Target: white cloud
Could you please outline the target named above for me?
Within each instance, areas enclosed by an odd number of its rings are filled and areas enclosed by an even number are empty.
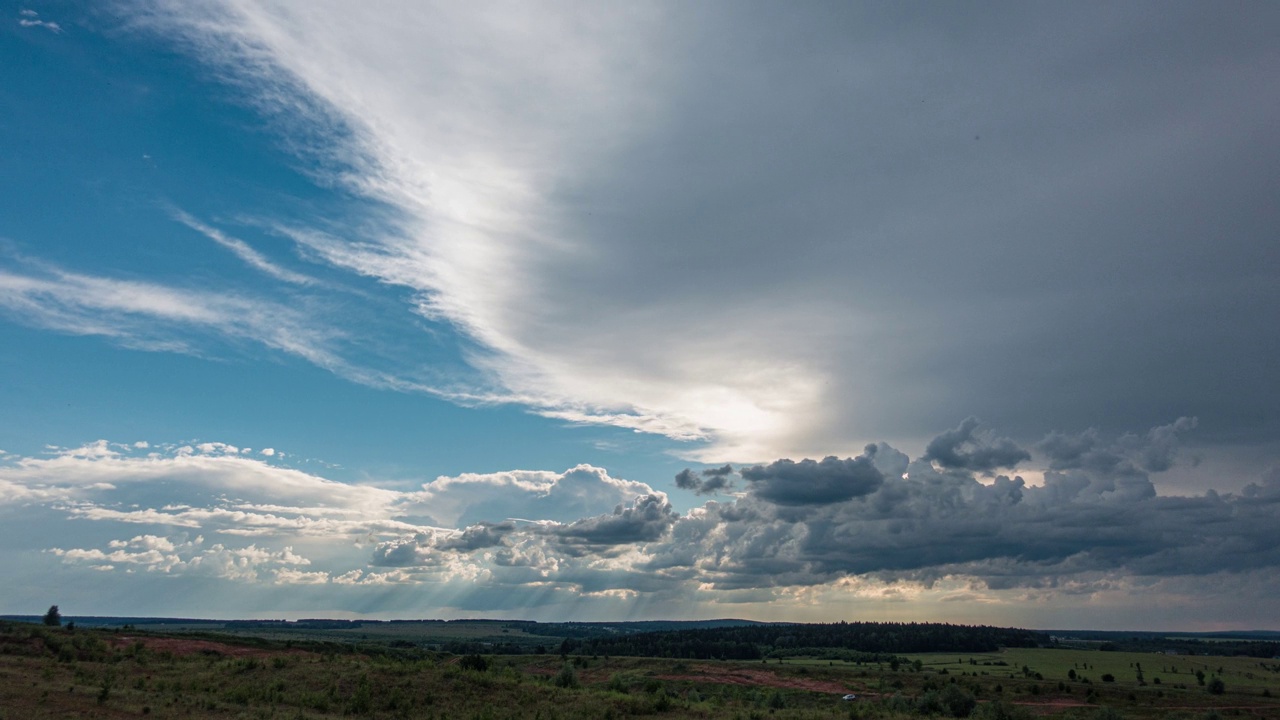
[[[64,31],[58,23],[50,21],[44,21],[39,19],[39,15],[36,11],[28,9],[19,10],[19,25],[23,27],[41,27],[56,33],[61,33]]]
[[[319,365],[341,369],[345,364],[329,346],[337,339],[333,330],[314,326],[305,314],[275,302],[230,294],[170,287],[159,284],[86,275],[43,266],[28,275],[0,270],[0,306],[24,323],[76,334],[107,336],[129,346],[166,351],[195,351],[190,331],[214,332],[231,339],[250,339],[277,350],[299,356]]]
[[[644,483],[613,478],[604,469],[586,465],[580,465],[562,473],[520,470],[485,474],[464,474],[453,477],[441,477],[424,485],[422,491],[406,496],[404,508],[420,510],[442,525],[457,527],[483,520],[501,520],[512,516],[532,520],[557,520],[565,522],[607,511],[615,506],[655,492],[650,486]]]
[[[277,279],[289,283],[307,286],[315,281],[310,277],[279,266],[241,240],[227,235],[216,228],[202,222],[184,211],[176,210],[173,213],[175,219],[202,234],[233,253],[248,265]]]
[[[752,332],[728,336],[712,329],[743,322],[740,313],[669,311],[657,297],[617,314],[630,301],[620,297],[581,302],[556,268],[596,272],[612,263],[587,238],[568,232],[546,192],[635,139],[660,111],[646,95],[666,79],[649,42],[664,20],[659,9],[592,7],[565,14],[514,6],[488,14],[447,5],[404,5],[392,13],[329,2],[250,4],[229,2],[215,7],[156,1],[150,22],[183,34],[212,61],[266,90],[261,102],[292,113],[317,103],[351,130],[340,145],[324,132],[325,153],[335,147],[345,168],[340,179],[369,197],[388,202],[408,213],[400,227],[355,242],[304,228],[279,228],[326,262],[415,291],[415,310],[427,317],[446,319],[490,351],[474,363],[494,375],[505,389],[480,391],[476,398],[524,403],[549,416],[576,422],[610,424],[687,440],[717,439],[721,452],[752,458],[772,453],[783,437],[804,433],[821,415],[815,406],[823,379],[816,365],[777,353],[784,343],[752,348]],[[753,325],[778,330],[793,320],[760,304]],[[583,266],[586,256],[606,264]],[[335,118],[311,111],[309,119]]]

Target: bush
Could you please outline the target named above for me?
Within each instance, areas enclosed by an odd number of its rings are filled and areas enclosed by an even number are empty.
[[[563,688],[577,688],[581,685],[571,663],[565,663],[559,673],[554,677],[553,682],[555,686]]]
[[[1221,678],[1215,677],[1209,681],[1206,689],[1210,694],[1217,695],[1222,695],[1225,691],[1225,683]]]
[[[1110,683],[1115,681],[1115,676],[1109,673],[1101,675],[1101,681]]]
[[[940,693],[939,700],[952,717],[961,718],[968,717],[973,711],[977,703],[975,696],[970,692],[957,685],[949,685]]]
[[[477,654],[465,655],[459,662],[459,666],[465,670],[473,670],[479,672],[484,672],[488,670],[489,666],[489,661],[484,657]]]
[[[925,715],[935,715],[945,713],[945,708],[940,695],[935,691],[931,690],[925,692],[918,698],[915,709],[918,714]]]

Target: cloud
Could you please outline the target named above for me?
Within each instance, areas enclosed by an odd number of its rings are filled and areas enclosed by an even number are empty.
[[[227,235],[221,231],[198,220],[185,211],[174,210],[173,215],[176,220],[207,237],[219,245],[229,250],[250,266],[276,279],[292,284],[307,285],[314,283],[313,279],[308,276],[283,268],[268,259],[243,241]]]
[[[556,527],[551,532],[571,544],[607,546],[652,541],[659,539],[678,517],[664,496],[653,494],[637,498],[629,505],[618,504],[611,514],[586,518]]]
[[[513,587],[532,580],[557,582],[579,590],[607,587],[670,595],[698,585],[714,595],[768,587],[799,588],[843,582],[843,578],[866,578],[868,582],[907,582],[927,588],[947,578],[968,578],[980,592],[1003,592],[1021,588],[1091,592],[1123,578],[1268,572],[1280,564],[1280,555],[1266,538],[1280,511],[1280,472],[1234,496],[1211,492],[1195,498],[1132,491],[1138,481],[1151,486],[1142,470],[1126,485],[1109,470],[1046,471],[1044,486],[1030,486],[1021,478],[1001,475],[982,483],[979,469],[934,468],[935,458],[920,457],[901,472],[881,473],[871,465],[876,458],[898,471],[902,454],[882,443],[855,460],[783,461],[741,471],[745,481],[779,484],[763,493],[761,485],[729,503],[710,502],[679,516],[657,498],[642,498],[609,514],[572,522],[503,527],[500,542],[457,545],[489,582]],[[381,564],[446,567],[451,561],[439,537],[387,543],[376,560]],[[498,550],[486,559],[469,554],[481,548]],[[1144,437],[1163,438],[1160,428]],[[1128,435],[1109,441],[1124,444]]]
[[[1048,458],[1041,485],[972,468],[943,467],[929,452],[912,461],[884,442],[853,459],[784,460],[740,469],[746,493],[678,512],[663,494],[584,465],[559,473],[525,471],[438,478],[415,492],[341,483],[247,457],[225,443],[150,444],[148,449],[101,441],[35,458],[19,456],[0,458],[0,511],[81,520],[117,539],[95,544],[67,540],[74,525],[57,525],[60,538],[47,552],[64,564],[103,573],[201,577],[253,586],[280,585],[358,589],[364,586],[429,588],[459,608],[490,608],[495,594],[508,598],[510,608],[616,596],[671,607],[746,602],[799,611],[817,596],[846,591],[873,603],[896,599],[978,597],[1000,609],[1031,597],[1052,605],[1078,595],[1142,597],[1148,587],[1190,587],[1178,578],[1213,577],[1238,587],[1266,591],[1280,561],[1273,534],[1280,517],[1280,470],[1273,470],[1237,494],[1158,495],[1140,463],[1152,455],[1177,456],[1176,436],[1191,430],[1193,422],[1184,419],[1140,434],[1053,433],[1036,446]],[[560,497],[582,513],[557,513],[545,498]],[[528,519],[512,519],[512,507],[525,507]],[[722,466],[706,477],[729,476]]]
[[[1000,468],[1012,468],[1020,462],[1032,459],[1030,453],[1019,447],[1011,440],[1003,438],[987,438],[975,437],[975,431],[981,423],[978,419],[969,416],[956,428],[943,433],[932,440],[926,448],[924,460],[938,463],[942,468],[966,470],[987,473]]]
[[[142,349],[194,352],[199,345],[192,331],[211,332],[232,339],[248,339],[326,367],[341,368],[346,365],[332,348],[337,338],[332,329],[313,325],[307,315],[284,305],[263,299],[165,286],[160,284],[87,275],[41,265],[27,275],[0,270],[0,307],[23,323],[74,334],[106,336],[125,345]]]
[[[38,27],[46,29],[57,34],[64,32],[59,24],[55,22],[40,20],[37,12],[29,9],[24,9],[19,12],[19,25],[23,27]]]
[[[698,495],[713,494],[731,487],[731,478],[734,473],[732,466],[728,464],[721,467],[701,470],[701,478],[690,469],[685,469],[676,475],[675,481],[678,488],[692,490]]]
[[[254,582],[268,578],[282,584],[310,584],[326,582],[328,577],[325,573],[300,571],[296,567],[309,565],[311,561],[294,553],[291,546],[275,551],[252,545],[239,548],[229,548],[219,543],[206,548],[202,536],[189,541],[182,539],[176,544],[171,539],[143,534],[129,540],[110,541],[108,553],[98,549],[71,549],[53,548],[47,551],[69,564],[84,564],[95,570],[114,570],[122,566],[130,573],[136,569],[169,575],[200,575],[240,582]]]
[[[54,449],[50,457],[6,457],[0,464],[0,507],[35,503],[60,507],[69,517],[106,522],[174,528],[189,528],[229,536],[343,538],[352,540],[380,533],[399,533],[419,529],[421,525],[395,520],[393,507],[404,499],[402,494],[384,489],[339,483],[300,471],[244,457],[223,443],[202,443],[197,446],[166,445],[140,449],[130,445],[98,441],[78,448]]]
[[[0,270],[0,311],[21,324],[73,334],[101,336],[130,349],[203,355],[229,351],[243,352],[254,345],[304,360],[348,380],[372,387],[449,397],[464,403],[472,395],[443,388],[458,384],[408,358],[408,362],[366,335],[356,334],[342,327],[342,312],[351,308],[319,295],[295,295],[279,300],[249,293],[218,291],[76,273],[47,264],[20,261],[21,271]],[[371,319],[363,328],[367,332],[375,322]]]
[[[508,521],[499,523],[493,523],[483,522],[467,527],[459,534],[440,542],[438,546],[444,550],[454,550],[466,552],[494,547],[501,546],[503,536],[515,530],[515,523]]]
[[[1110,442],[1104,441],[1095,428],[1073,435],[1053,431],[1035,446],[1049,461],[1049,469],[1056,471],[1088,470],[1087,478],[1079,474],[1059,476],[1055,487],[1066,487],[1070,482],[1082,483],[1094,492],[1111,491],[1119,487],[1141,496],[1153,496],[1155,491],[1147,476],[1147,472],[1162,472],[1171,469],[1178,454],[1179,434],[1195,429],[1198,419],[1183,417],[1171,424],[1154,427],[1144,436],[1126,434]]]
[[[741,477],[751,484],[752,491],[757,497],[782,505],[804,505],[842,502],[873,493],[884,481],[884,477],[871,461],[877,447],[868,445],[864,456],[841,460],[831,455],[819,462],[807,459],[796,462],[786,458],[765,466],[758,465],[741,469]]]
[[[423,485],[421,491],[407,496],[411,507],[442,525],[470,524],[481,521],[515,517],[533,520],[571,521],[586,516],[608,511],[611,507],[653,494],[662,495],[645,483],[613,478],[604,469],[583,464],[562,472],[519,470],[486,474],[464,474],[453,477],[441,477]]]
[[[1268,374],[1278,335],[1265,319],[1280,314],[1267,192],[1276,149],[1260,142],[1277,120],[1273,43],[1257,29],[1274,24],[1274,8],[1250,5],[1209,17],[1192,6],[1162,13],[1155,27],[1148,8],[1042,7],[1023,13],[996,6],[961,18],[948,9],[820,9],[779,18],[729,4],[691,10],[677,4],[485,13],[443,3],[364,8],[333,1],[198,4],[158,0],[129,6],[134,27],[149,27],[233,80],[326,182],[393,210],[394,220],[374,229],[290,228],[295,242],[317,260],[407,292],[410,311],[451,325],[482,350],[471,361],[495,381],[472,395],[526,405],[549,417],[637,429],[689,442],[686,455],[715,463],[851,453],[873,435],[926,441],[926,431],[969,411],[1018,429],[1017,443],[1040,436],[1056,423],[1085,427],[1107,406],[1109,430],[1155,424],[1167,407],[1184,408],[1230,436],[1260,443],[1274,436],[1275,385]],[[998,444],[944,460],[1007,468],[1021,453]],[[1099,56],[1118,58],[1103,74]]]

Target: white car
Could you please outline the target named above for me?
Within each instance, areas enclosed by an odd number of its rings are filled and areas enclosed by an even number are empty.
[[[855,694],[847,694],[842,697],[842,700],[847,701],[854,701],[859,697]]]

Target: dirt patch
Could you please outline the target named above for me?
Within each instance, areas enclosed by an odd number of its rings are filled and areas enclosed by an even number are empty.
[[[788,689],[794,689],[825,693],[844,694],[850,692],[849,688],[842,684],[832,681],[781,675],[770,671],[741,668],[733,668],[710,666],[695,666],[689,674],[674,675],[658,675],[659,679],[673,681],[690,681],[745,686],[761,686]]]
[[[283,654],[308,654],[304,651],[295,649],[287,650],[270,650],[197,639],[175,638],[116,636],[109,641],[114,648],[128,647],[140,643],[148,650],[158,653],[168,652],[176,656],[184,656],[196,654],[217,655],[232,657],[262,657]]]

